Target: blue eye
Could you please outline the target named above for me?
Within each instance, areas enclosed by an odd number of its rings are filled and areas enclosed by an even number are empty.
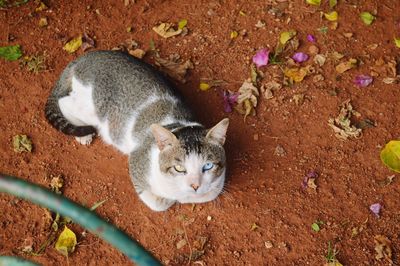
[[[209,162],[205,164],[202,169],[203,172],[207,171],[213,168],[214,166],[214,164],[210,162]]]

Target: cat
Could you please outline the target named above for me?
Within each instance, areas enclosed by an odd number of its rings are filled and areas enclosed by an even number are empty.
[[[150,65],[120,51],[94,51],[85,54],[68,64],[55,85],[45,107],[45,115],[50,124],[67,135],[72,135],[82,144],[89,145],[96,133],[106,142],[129,156],[129,172],[136,191],[142,201],[153,211],[165,211],[175,203],[199,203],[214,200],[222,191],[225,183],[226,159],[224,147],[229,120],[225,118],[209,130],[194,119],[193,115],[171,83]]]

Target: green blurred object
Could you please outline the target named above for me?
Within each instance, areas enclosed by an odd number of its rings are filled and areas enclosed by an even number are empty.
[[[47,189],[20,179],[10,176],[0,174],[0,192],[4,192],[21,198],[27,200],[58,213],[63,216],[71,218],[75,222],[108,242],[125,254],[130,260],[141,266],[157,266],[162,264],[156,259],[138,243],[116,227],[106,222],[95,213],[66,198],[62,195],[58,195]],[[9,264],[0,264],[0,266],[5,265]]]
[[[8,256],[0,256],[0,266],[39,266],[39,264],[25,260],[21,258]]]

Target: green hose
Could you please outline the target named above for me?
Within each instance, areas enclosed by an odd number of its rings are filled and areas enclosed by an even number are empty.
[[[111,224],[105,221],[93,212],[77,204],[61,195],[58,195],[49,190],[39,186],[17,178],[0,174],[0,192],[5,192],[32,202],[58,213],[63,216],[71,218],[74,221],[111,244],[123,253],[132,261],[141,266],[157,266],[162,264],[156,259],[138,243],[130,238],[129,236]]]

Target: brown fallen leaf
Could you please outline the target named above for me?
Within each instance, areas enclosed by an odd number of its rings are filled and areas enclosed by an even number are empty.
[[[248,79],[244,81],[242,85],[239,89],[239,94],[237,102],[238,103],[235,108],[240,114],[244,115],[244,120],[249,115],[255,115],[255,108],[257,105],[258,101],[259,93],[258,89],[254,86],[250,79]]]
[[[169,38],[178,35],[182,33],[183,29],[180,28],[176,29],[173,28],[173,24],[171,23],[160,23],[159,25],[152,28],[156,33],[164,38]]]
[[[181,240],[177,242],[176,247],[178,249],[180,249],[186,245],[187,245],[187,241],[185,239],[181,239]]]
[[[164,72],[172,78],[182,83],[185,83],[186,81],[185,77],[187,73],[188,69],[193,69],[194,65],[193,64],[190,60],[187,60],[183,62],[179,60],[172,60],[164,59],[160,57],[155,57],[155,64],[159,66],[163,72]]]
[[[145,55],[146,53],[147,52],[141,49],[137,48],[133,50],[129,50],[128,53],[133,56],[137,58],[142,59]]]
[[[374,257],[378,260],[384,259],[388,261],[391,265],[393,263],[392,258],[392,254],[391,241],[385,236],[381,235],[377,235],[374,237],[376,256]]]
[[[335,67],[336,71],[341,74],[351,69],[356,67],[358,62],[357,59],[352,58],[347,61],[339,64]]]
[[[295,68],[287,69],[284,71],[284,75],[288,78],[289,78],[289,82],[291,85],[294,81],[295,82],[297,83],[302,81],[307,75],[309,73],[308,68],[309,67],[302,67],[300,68]]]
[[[48,25],[48,21],[46,17],[43,17],[39,19],[38,26],[41,27],[46,27]]]
[[[354,115],[358,116],[360,115],[357,111],[353,110],[353,108],[351,104],[350,99],[342,103],[341,108],[339,115],[335,118],[330,118],[328,121],[328,125],[334,130],[335,134],[336,137],[342,140],[347,140],[349,137],[358,138],[361,136],[362,130],[352,125],[351,118]]]
[[[314,63],[321,67],[325,64],[326,60],[326,59],[325,55],[321,54],[316,54],[314,57],[313,62],[314,60]]]
[[[50,187],[55,193],[60,194],[63,192],[61,190],[64,184],[64,178],[63,180],[62,176],[58,175],[59,176],[53,176],[50,182]]]

